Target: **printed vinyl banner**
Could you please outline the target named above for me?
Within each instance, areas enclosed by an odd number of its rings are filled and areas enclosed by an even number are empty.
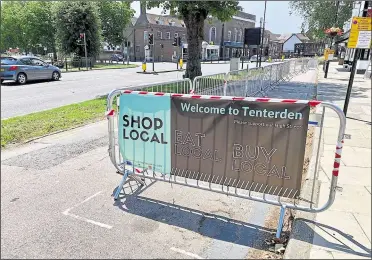
[[[137,167],[194,179],[207,180],[216,183],[263,192],[266,187],[265,193],[278,195],[279,191],[281,196],[293,196],[300,191],[310,106],[306,104],[223,100],[203,99],[195,99],[180,97],[161,96],[130,94],[122,94],[120,102],[119,137],[121,153]]]

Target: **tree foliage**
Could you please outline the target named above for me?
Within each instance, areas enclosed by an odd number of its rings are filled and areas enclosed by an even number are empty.
[[[185,76],[188,78],[193,79],[197,76],[202,75],[201,68],[201,63],[200,59],[201,47],[204,35],[204,23],[207,17],[210,15],[222,21],[227,21],[231,19],[233,15],[242,8],[238,5],[238,1],[229,0],[231,1],[152,1],[147,2],[147,8],[156,7],[160,7],[164,9],[164,11],[168,11],[179,16],[179,18],[183,20],[185,24],[187,32],[188,54],[188,58],[186,72]]]
[[[110,47],[121,45],[123,43],[124,39],[123,31],[125,30],[130,21],[131,17],[133,17],[134,12],[130,7],[131,2],[127,1],[118,1],[105,0],[97,2],[98,6],[99,15],[101,20],[102,28],[102,34],[104,41],[106,41]]]
[[[22,14],[23,12],[23,5],[19,2],[1,2],[1,18],[0,22],[1,28],[0,47],[2,51],[6,50],[10,48],[14,48],[18,47],[23,49],[28,46],[22,33],[19,33],[23,31],[24,22]]]
[[[24,28],[25,37],[28,39],[28,43],[34,48],[39,48],[37,47],[46,48],[52,52],[56,52],[55,41],[55,24],[53,20],[52,5],[53,7],[54,2],[46,1],[31,1],[26,3],[24,7],[24,19],[26,22]]]
[[[55,30],[51,8],[54,2],[42,1],[26,1],[22,2],[18,1],[12,2],[5,2],[2,4],[1,15],[1,50],[18,47],[25,51],[34,50],[38,48],[42,48],[46,47],[50,50],[55,50]]]
[[[291,11],[298,14],[302,16],[304,20],[302,25],[302,29],[308,32],[309,36],[318,39],[323,39],[327,36],[324,32],[325,29],[336,26],[342,29],[345,22],[349,20],[352,14],[353,2],[351,1],[328,1],[324,0],[310,1],[304,1],[294,0],[296,1],[291,1],[290,5]],[[336,2],[340,2],[338,8]]]
[[[83,57],[85,54],[83,41],[80,37],[80,33],[85,33],[86,37],[87,52],[89,57],[96,57],[99,53],[101,49],[101,22],[99,17],[98,8],[95,3],[86,1],[63,1],[55,4],[54,8],[55,18],[54,18],[57,25],[56,36],[57,43],[59,50],[66,54],[74,53],[75,54]]]

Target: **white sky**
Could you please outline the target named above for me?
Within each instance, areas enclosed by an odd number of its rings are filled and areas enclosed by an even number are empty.
[[[279,34],[294,33],[299,33],[301,30],[301,25],[302,21],[301,17],[293,14],[290,17],[289,12],[289,1],[267,1],[266,20],[266,29],[270,30],[273,33]],[[239,3],[242,8],[243,6],[243,11],[251,14],[256,15],[256,26],[259,26],[260,17],[263,17],[264,13],[264,1],[240,1]],[[135,0],[132,4],[132,8],[136,11],[137,18],[140,13],[140,2]],[[149,13],[160,14],[162,10],[161,8],[154,8],[147,11]]]

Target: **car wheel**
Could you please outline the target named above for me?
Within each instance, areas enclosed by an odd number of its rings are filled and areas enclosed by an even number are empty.
[[[58,71],[54,71],[52,75],[52,80],[57,81],[59,80],[60,76],[59,72]]]
[[[27,82],[27,78],[26,74],[22,73],[19,73],[17,76],[17,83],[22,85],[26,83]]]

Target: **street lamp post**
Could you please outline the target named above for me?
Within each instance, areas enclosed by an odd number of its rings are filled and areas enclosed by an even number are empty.
[[[263,48],[263,44],[265,32],[265,25],[266,13],[267,1],[265,0],[264,15],[262,29],[262,36],[261,43],[260,54],[259,67],[261,67],[262,55]]]
[[[336,10],[335,17],[334,26],[337,27],[337,23],[339,7],[340,2],[338,1],[336,1]],[[327,78],[329,68],[329,64],[330,62],[328,59],[326,62],[326,66],[325,71],[324,78]],[[334,36],[331,37],[331,42],[330,47],[332,50]],[[335,52],[336,54],[336,51]]]

